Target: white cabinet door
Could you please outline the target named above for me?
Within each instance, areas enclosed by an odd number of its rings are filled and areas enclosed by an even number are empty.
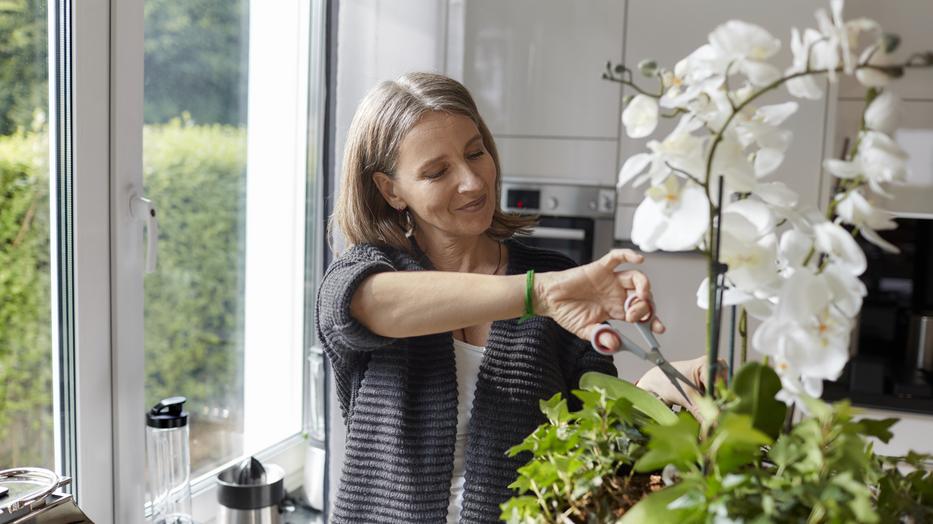
[[[605,63],[618,60],[622,52],[624,1],[618,0],[552,1],[528,0],[465,0],[463,26],[463,81],[471,90],[486,122],[497,136],[600,138],[618,137],[617,115],[620,102],[618,85],[600,79]]]
[[[770,62],[783,70],[791,64],[789,41],[791,28],[815,27],[814,11],[823,5],[809,0],[792,0],[777,2],[769,0],[718,0],[714,2],[699,2],[688,0],[628,0],[625,57],[626,63],[633,67],[642,59],[652,58],[665,67],[672,69],[675,63],[708,41],[708,34],[719,25],[731,19],[737,19],[762,26],[782,42],[782,50]],[[821,158],[832,153],[824,150],[825,119],[828,96],[816,102],[792,98],[782,86],[773,95],[764,95],[756,105],[795,100],[800,104],[799,111],[782,126],[794,133],[793,142],[780,169],[768,179],[783,181],[800,194],[802,203],[815,206],[820,203],[820,174]],[[635,140],[621,134],[619,168],[630,155],[645,151],[648,140],[663,138],[676,124],[676,120],[664,120],[652,138]],[[633,206],[642,200],[644,187],[634,190],[629,186],[620,193],[620,205]],[[630,231],[631,224],[617,224],[617,234]],[[641,86],[654,90],[658,87],[642,78]],[[627,213],[616,213],[620,218]]]
[[[537,177],[547,179],[570,179],[592,184],[614,185],[621,91],[618,85],[601,79],[606,61],[618,62],[622,56],[625,2],[621,0],[542,1],[538,0],[455,0],[451,2],[451,27],[447,70],[452,76],[459,77],[473,94],[481,114],[495,136],[503,162],[503,176]]]

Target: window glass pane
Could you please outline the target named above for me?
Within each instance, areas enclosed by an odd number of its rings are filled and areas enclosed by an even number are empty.
[[[306,183],[304,163],[277,165],[275,159],[294,156],[305,137],[295,123],[296,111],[266,111],[261,105],[281,99],[294,98],[298,86],[279,75],[293,75],[297,67],[294,60],[271,71],[264,71],[292,49],[286,30],[264,31],[251,17],[262,11],[261,2],[209,0],[145,0],[144,189],[158,210],[159,230],[158,268],[145,279],[145,315],[146,401],[150,407],[165,397],[179,395],[189,398],[192,473],[195,477],[245,454],[252,453],[301,431],[301,332],[303,269],[304,207],[291,205],[294,186]],[[291,89],[292,97],[268,89]]]
[[[48,68],[48,37],[47,2],[41,1],[6,2],[0,10],[0,467],[27,466],[55,468],[53,408],[53,343],[50,286],[51,279],[49,183]]]

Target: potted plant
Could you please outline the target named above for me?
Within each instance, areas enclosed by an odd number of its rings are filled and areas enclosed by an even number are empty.
[[[875,205],[889,196],[885,188],[907,179],[906,154],[891,137],[897,100],[887,84],[914,68],[933,67],[933,52],[916,53],[897,63],[892,54],[901,41],[869,19],[843,20],[841,0],[832,0],[830,11],[816,11],[817,29],[791,30],[792,65],[783,71],[767,61],[780,49],[780,41],[758,26],[735,20],[717,26],[703,45],[669,70],[647,59],[635,68],[655,90],[637,85],[634,70],[624,65],[608,64],[604,78],[633,88],[621,119],[633,139],[652,135],[661,116],[680,120],[668,137],[647,143],[650,151],[631,156],[620,170],[619,185],[647,185],[646,196],[634,214],[632,240],[644,251],[700,250],[708,259],[708,272],[697,293],[698,305],[706,310],[710,384],[717,375],[721,317],[725,305],[738,315],[741,353],[735,374],[693,401],[699,417],[678,413],[625,381],[597,374],[584,375],[578,392],[583,408],[571,413],[559,395],[541,404],[548,421],[509,453],[531,455],[512,486],[518,494],[502,506],[502,519],[514,522],[933,522],[933,475],[924,468],[932,457],[914,453],[899,458],[874,454],[871,438],[887,442],[896,419],[862,420],[847,402],[828,404],[820,400],[823,380],[837,380],[848,358],[849,337],[866,290],[858,277],[866,270],[866,257],[854,239],[856,235],[886,250],[896,249],[876,232],[897,227],[891,216]],[[761,96],[783,88],[794,97],[812,99],[823,97],[823,78],[835,82],[840,75],[854,75],[866,88],[866,102],[857,138],[840,159],[827,159],[822,167],[835,177],[834,192],[825,213],[799,206],[794,191],[769,177],[778,170],[792,135],[779,126],[798,109],[795,101],[759,106]],[[765,362],[747,362],[747,316],[762,321],[750,340]]]

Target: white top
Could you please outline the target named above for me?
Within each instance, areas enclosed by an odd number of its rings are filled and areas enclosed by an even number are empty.
[[[454,339],[453,343],[457,376],[458,402],[457,432],[455,445],[453,474],[451,484],[447,523],[452,524],[459,522],[462,506],[465,468],[464,467],[464,453],[466,444],[469,419],[473,402],[476,383],[485,348],[476,346]]]

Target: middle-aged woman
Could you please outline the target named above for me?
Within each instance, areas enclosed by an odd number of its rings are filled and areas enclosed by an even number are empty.
[[[439,75],[416,73],[378,85],[363,99],[352,122],[345,151],[342,181],[331,226],[339,229],[349,247],[334,260],[323,278],[317,301],[317,330],[333,369],[341,411],[347,426],[346,457],[332,516],[335,523],[392,522],[496,522],[500,507],[513,493],[507,488],[528,456],[507,457],[505,453],[544,421],[538,402],[560,392],[571,401],[581,375],[589,370],[616,375],[612,359],[594,352],[587,341],[591,331],[608,318],[636,321],[650,314],[651,294],[648,280],[641,272],[617,266],[642,262],[642,256],[628,250],[614,250],[595,262],[578,267],[562,254],[525,245],[512,237],[534,225],[530,218],[506,214],[499,208],[500,166],[494,141],[467,90],[460,83]],[[646,376],[638,384],[672,403],[678,400],[669,383]],[[702,359],[679,364],[683,371],[699,379]],[[600,341],[616,349],[620,342],[611,334]],[[638,298],[627,312],[623,305],[631,293]],[[665,328],[655,316],[651,327],[660,334]]]

